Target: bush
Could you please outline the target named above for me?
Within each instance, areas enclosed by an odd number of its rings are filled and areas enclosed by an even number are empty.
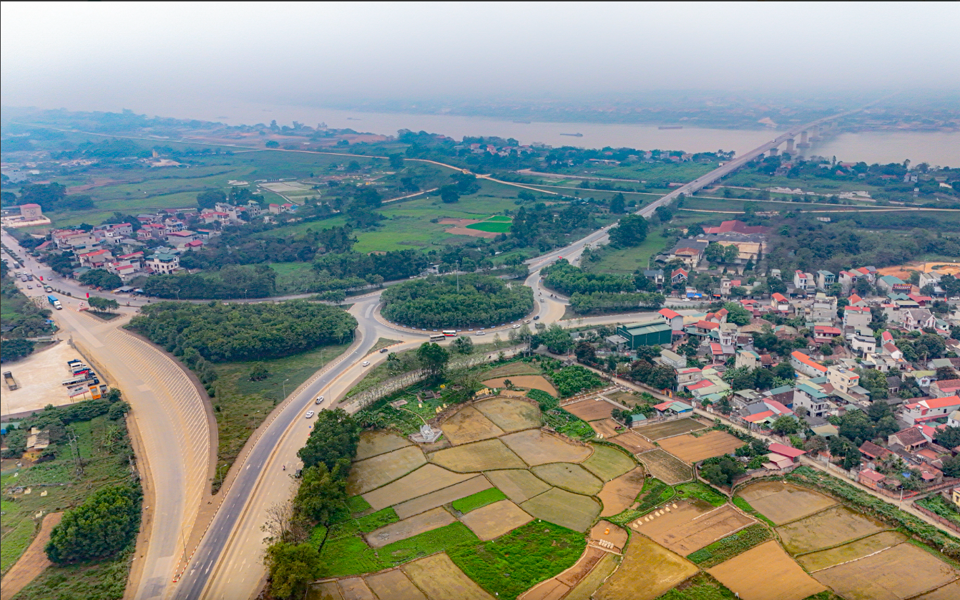
[[[568,397],[582,391],[597,388],[603,386],[603,380],[593,372],[579,365],[575,365],[562,368],[550,376],[561,397]]]
[[[389,288],[382,293],[383,308],[381,313],[390,320],[410,326],[431,329],[493,326],[517,320],[528,314],[533,308],[532,289],[521,285],[509,286],[495,277],[471,274],[459,276],[459,290],[456,276],[433,277],[406,282]]]
[[[139,485],[118,485],[103,488],[91,495],[77,508],[66,512],[61,522],[53,530],[45,551],[51,561],[59,564],[92,560],[112,556],[132,543],[139,529],[142,494]]]

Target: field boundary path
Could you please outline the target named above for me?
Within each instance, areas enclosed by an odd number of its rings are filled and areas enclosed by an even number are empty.
[[[45,514],[39,531],[26,550],[8,571],[0,582],[0,596],[4,599],[12,598],[44,571],[48,566],[52,565],[45,553],[44,549],[50,538],[53,528],[60,523],[64,513],[58,512]]]

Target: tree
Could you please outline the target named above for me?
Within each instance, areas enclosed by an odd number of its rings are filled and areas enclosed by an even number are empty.
[[[109,312],[111,310],[115,310],[119,308],[119,304],[116,300],[97,297],[90,297],[88,301],[90,308],[96,312],[103,313]]]
[[[942,461],[942,472],[948,477],[960,477],[960,455],[956,456],[952,456]]]
[[[217,203],[226,203],[226,194],[220,190],[214,190],[212,191],[205,191],[197,195],[197,204],[200,209],[213,209]]]
[[[391,168],[395,170],[403,169],[404,164],[404,160],[402,154],[397,153],[395,154],[390,154],[388,158],[389,158],[389,163]]]
[[[748,325],[752,319],[752,315],[739,303],[731,302],[725,304],[724,307],[728,312],[727,317],[727,321],[740,326]]]
[[[267,378],[270,374],[268,370],[264,364],[260,362],[256,362],[252,367],[250,371],[249,378],[250,381],[261,381]]]
[[[472,353],[474,349],[473,341],[468,337],[464,336],[460,336],[454,341],[453,345],[456,350],[459,354],[467,355]]]
[[[827,446],[826,440],[822,437],[818,435],[814,435],[805,441],[803,449],[807,452],[814,455],[818,454],[823,451],[826,450]]]
[[[950,449],[960,446],[960,427],[947,427],[938,431],[936,435],[936,443]]]
[[[126,548],[134,539],[139,528],[142,493],[138,485],[115,485],[101,488],[92,494],[77,508],[66,512],[61,522],[53,530],[45,551],[50,561],[60,564],[92,560],[109,557]]]
[[[80,276],[79,281],[83,284],[101,288],[114,289],[120,287],[123,283],[119,276],[102,269],[93,269]]]
[[[596,352],[592,344],[585,341],[580,341],[575,348],[575,354],[579,362],[590,364],[597,364],[597,359]]]
[[[657,217],[661,223],[667,223],[672,220],[673,216],[673,212],[666,206],[660,206],[655,209],[655,213]]]
[[[283,542],[279,542],[268,547],[264,560],[270,574],[270,592],[274,597],[286,599],[303,597],[306,591],[307,585],[316,578],[320,567],[320,554],[316,547],[308,543],[294,544]]]
[[[280,146],[279,142],[278,142],[274,140],[270,140],[265,143],[265,147],[273,149],[275,148],[279,148]]]
[[[442,202],[449,204],[458,202],[460,198],[460,193],[457,186],[454,184],[448,184],[440,187],[440,197]]]
[[[724,252],[724,247],[716,242],[710,242],[704,251],[704,258],[712,264],[718,264],[723,262]]]
[[[446,349],[435,343],[428,342],[421,345],[418,349],[416,355],[423,369],[427,371],[434,377],[438,377],[442,375],[449,361],[449,354]]]
[[[537,341],[537,345],[542,344],[547,347],[548,351],[554,354],[566,355],[573,347],[573,340],[569,333],[558,324],[553,323],[542,332],[533,338]],[[537,347],[533,346],[534,350]]]
[[[297,512],[317,523],[326,526],[331,523],[346,499],[346,478],[340,474],[349,468],[349,460],[345,458],[340,458],[332,471],[323,463],[304,469],[302,473],[302,480],[294,501]]]
[[[701,236],[705,234],[703,227],[699,224],[693,224],[687,228],[686,236],[691,237]]]
[[[718,486],[725,487],[730,486],[736,477],[745,473],[745,470],[739,462],[728,456],[724,456],[715,462],[705,463],[701,469],[700,474],[711,483]]]
[[[787,360],[779,363],[771,370],[775,378],[792,380],[796,378],[796,372],[792,365]]]
[[[648,231],[648,223],[645,218],[639,215],[627,215],[620,219],[619,224],[609,230],[609,236],[611,245],[617,248],[625,248],[638,246],[643,243],[646,238]]]
[[[298,457],[302,460],[305,469],[323,463],[329,471],[333,470],[340,459],[345,458],[351,460],[355,454],[359,439],[360,427],[354,418],[347,414],[343,409],[338,409],[320,411],[305,445],[298,452]],[[347,474],[341,466],[341,473],[345,478]]]
[[[625,211],[625,199],[623,193],[616,193],[611,200],[609,209],[611,213],[618,214],[623,214]]]
[[[799,429],[799,424],[797,420],[790,416],[781,416],[773,422],[771,429],[775,433],[779,435],[785,435],[798,433]]]

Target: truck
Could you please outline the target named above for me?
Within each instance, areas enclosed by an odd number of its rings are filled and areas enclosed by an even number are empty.
[[[18,389],[18,385],[14,379],[11,371],[3,371],[3,377],[4,381],[10,391]]]
[[[56,297],[52,295],[48,295],[47,298],[49,303],[57,310],[62,310],[62,306],[60,302]]]

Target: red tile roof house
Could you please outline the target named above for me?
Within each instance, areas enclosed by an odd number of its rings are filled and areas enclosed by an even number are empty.
[[[884,459],[888,455],[892,454],[892,452],[870,441],[866,441],[860,446],[859,450],[862,456],[869,461],[873,462]]]
[[[659,311],[659,313],[666,323],[670,324],[673,331],[683,331],[683,317],[678,313],[668,308],[664,308]]]
[[[842,331],[838,328],[830,326],[817,325],[814,327],[815,341],[819,343],[823,343],[828,342],[842,335]]]
[[[960,409],[960,397],[954,396],[923,399],[917,402],[911,403],[905,405],[901,414],[904,421],[912,425],[946,417],[956,410]]]
[[[791,365],[798,371],[810,377],[819,377],[827,374],[828,369],[824,366],[816,362],[806,355],[799,351],[795,351],[791,354],[790,361]]]
[[[892,446],[896,444],[908,451],[913,451],[930,443],[920,430],[914,427],[911,427],[888,436],[888,445]]]
[[[930,395],[939,398],[960,395],[960,379],[952,379],[948,380],[940,380],[932,383],[929,388]]]
[[[771,443],[768,448],[770,452],[789,459],[793,463],[797,462],[798,458],[807,453],[803,450],[798,449],[779,443]]]
[[[877,490],[881,488],[881,484],[885,478],[885,476],[871,469],[864,469],[859,472],[858,478],[858,482],[871,489]]]

